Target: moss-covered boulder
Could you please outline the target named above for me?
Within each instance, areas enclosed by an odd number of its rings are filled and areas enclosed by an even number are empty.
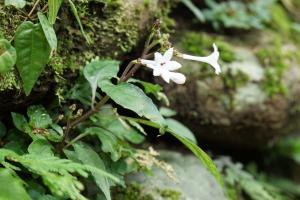
[[[210,66],[198,63],[181,61],[183,65],[181,72],[187,75],[187,81],[185,85],[164,85],[172,107],[177,110],[182,121],[189,125],[202,142],[211,142],[231,148],[251,149],[256,148],[263,148],[278,136],[299,128],[299,119],[295,117],[298,113],[300,100],[300,72],[299,47],[292,43],[284,40],[272,32],[256,33],[255,37],[242,38],[233,40],[219,36],[212,36],[199,32],[183,33],[176,45],[182,51],[198,55],[208,55],[212,50],[211,46],[214,41],[219,47],[221,57],[222,75],[216,76]],[[252,41],[247,43],[243,41]]]
[[[76,73],[71,73],[82,67],[87,61],[96,56],[107,58],[126,59],[126,55],[134,50],[146,35],[156,19],[166,19],[171,5],[169,0],[156,0],[152,1],[140,0],[133,0],[129,1],[123,0],[81,0],[74,1],[86,35],[91,41],[88,43],[82,33],[68,2],[64,1],[54,28],[55,28],[58,39],[58,49],[52,57],[47,68],[40,78],[30,97],[25,97],[22,90],[22,83],[16,70],[8,73],[0,75],[0,110],[3,111],[18,104],[22,105],[33,102],[38,97],[49,96],[49,91],[53,91],[57,89],[56,85],[61,85],[65,82],[69,82]],[[27,5],[22,9],[16,9],[11,6],[4,6],[4,2],[0,2],[0,38],[5,38],[13,41],[14,35],[18,26],[25,20],[29,20],[35,22],[39,22],[36,15],[37,11],[47,9],[47,0],[40,0],[35,9],[29,18],[28,14],[34,6],[35,1],[31,1],[27,1]],[[67,73],[67,77],[62,78],[62,75]]]

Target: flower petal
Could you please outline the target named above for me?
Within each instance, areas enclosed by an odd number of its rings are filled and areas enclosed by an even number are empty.
[[[159,68],[155,67],[157,68],[154,68],[153,72],[153,76],[159,76],[163,73],[162,72]]]
[[[164,59],[162,54],[158,52],[155,52],[154,57],[154,61],[155,61],[157,65],[159,65],[164,62]]]
[[[184,84],[186,80],[185,74],[184,76],[182,73],[170,72],[169,71],[169,76],[172,81],[178,84]]]
[[[149,60],[141,59],[141,64],[142,64],[152,69],[154,69],[156,66],[156,62],[152,60]]]
[[[221,73],[221,69],[219,63],[218,65],[219,53],[217,46],[214,44],[213,43],[214,52],[208,56],[207,57],[203,57],[195,56],[184,54],[182,56],[183,59],[191,60],[203,62],[210,64],[215,70],[216,75],[217,74]]]
[[[164,78],[162,79],[168,83],[170,82],[170,76],[168,71],[166,71],[162,73],[161,72],[161,77]]]
[[[173,55],[173,53],[174,49],[172,48],[170,48],[164,53],[163,58],[165,62],[168,61],[170,61],[172,59]]]
[[[173,71],[178,69],[182,67],[182,66],[179,62],[175,61],[168,61],[166,64],[166,69],[170,71]]]

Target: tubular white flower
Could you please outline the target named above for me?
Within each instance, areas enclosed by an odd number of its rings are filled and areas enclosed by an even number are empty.
[[[184,84],[186,80],[186,78],[183,74],[175,72],[172,71],[174,71],[180,68],[181,68],[181,64],[176,61],[172,61],[173,53],[173,48],[169,48],[163,55],[157,51],[154,55],[154,60],[149,60],[141,59],[141,64],[142,64],[152,69],[153,69],[153,76],[161,76],[165,82],[169,83],[171,79],[174,82],[178,84]]]
[[[215,73],[218,75],[220,72],[221,74],[221,68],[219,64],[218,65],[219,53],[217,46],[214,44],[213,43],[214,52],[210,55],[206,57],[195,56],[184,54],[183,54],[180,56],[184,59],[198,61],[203,62],[209,64],[215,69]]]

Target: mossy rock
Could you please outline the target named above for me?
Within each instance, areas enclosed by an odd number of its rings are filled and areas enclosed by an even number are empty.
[[[185,52],[202,56],[207,55],[213,50],[211,46],[214,41],[220,47],[222,74],[218,76],[214,74],[214,70],[209,65],[180,60],[183,66],[180,70],[188,77],[185,85],[163,84],[171,103],[171,107],[178,111],[178,118],[191,128],[203,143],[211,143],[235,149],[260,149],[264,148],[280,135],[299,129],[299,118],[293,117],[299,114],[296,110],[296,105],[300,105],[300,75],[299,48],[292,43],[282,39],[271,32],[266,32],[251,40],[251,44],[244,42],[244,39],[234,40],[221,36],[211,36],[200,32],[184,33],[175,46]],[[230,55],[230,59],[225,60],[221,55]]]
[[[58,48],[49,63],[47,68],[38,81],[30,97],[25,97],[22,88],[22,83],[16,70],[0,76],[0,109],[4,111],[9,109],[16,104],[23,104],[32,103],[37,96],[41,97],[51,90],[53,94],[57,85],[61,85],[68,81],[63,81],[62,76],[66,75],[65,80],[71,81],[69,75],[73,76],[78,73],[78,69],[82,68],[86,62],[95,57],[115,59],[128,59],[127,55],[131,52],[140,51],[139,43],[143,40],[156,19],[169,20],[167,16],[170,10],[171,4],[169,0],[156,0],[152,1],[138,0],[133,0],[129,1],[123,0],[112,0],[108,1],[102,0],[81,0],[76,2],[76,6],[85,31],[87,35],[91,40],[89,45],[83,36],[67,1],[64,2],[60,10],[58,18],[54,27],[56,31],[58,39]],[[10,6],[7,7],[0,3],[0,36],[9,40],[13,40],[14,35],[18,26],[24,21],[25,14],[29,13],[35,1],[28,1],[27,5],[22,10],[18,10]],[[47,1],[43,0],[36,6],[36,11],[41,9],[46,5]],[[34,22],[38,22],[35,11],[29,19]]]

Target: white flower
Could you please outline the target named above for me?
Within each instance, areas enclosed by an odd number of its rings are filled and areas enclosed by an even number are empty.
[[[214,52],[210,55],[206,57],[193,56],[191,55],[183,54],[180,56],[184,59],[197,61],[204,62],[211,65],[215,70],[216,75],[217,74],[221,73],[221,69],[219,63],[218,65],[219,53],[217,46],[214,44],[213,43]]]
[[[160,76],[168,83],[169,83],[171,79],[172,81],[178,84],[184,84],[186,80],[186,78],[182,73],[172,72],[174,71],[180,68],[181,68],[181,64],[176,61],[172,61],[173,53],[173,48],[169,48],[163,55],[160,53],[156,52],[154,55],[154,60],[149,60],[141,59],[141,64],[142,64],[152,69],[153,69],[153,75],[156,76]]]

